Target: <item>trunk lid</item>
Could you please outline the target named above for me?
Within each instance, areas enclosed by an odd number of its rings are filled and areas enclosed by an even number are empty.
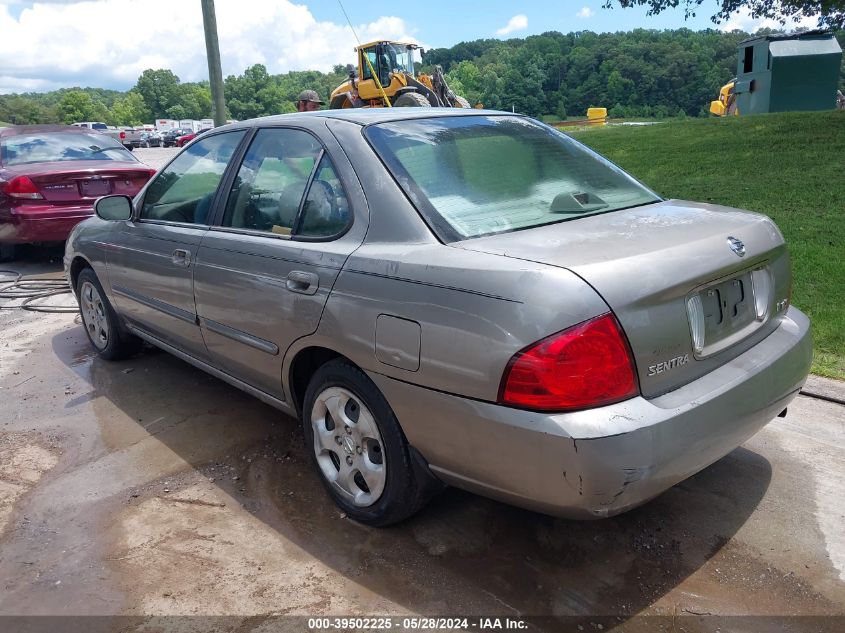
[[[99,197],[114,194],[134,196],[151,177],[151,169],[139,163],[122,163],[114,161],[56,161],[58,162],[13,166],[6,168],[13,175],[25,175],[37,186],[44,200],[56,204],[70,204],[91,203]]]
[[[455,242],[452,246],[562,267],[580,276],[599,293],[617,316],[631,344],[643,396],[654,397],[694,380],[743,352],[772,332],[789,302],[791,279],[789,259],[784,240],[774,223],[766,216],[715,205],[672,200],[525,230]],[[741,241],[745,248],[742,257],[730,246],[729,237]]]

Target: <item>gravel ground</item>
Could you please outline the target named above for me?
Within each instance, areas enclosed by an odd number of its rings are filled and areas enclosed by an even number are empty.
[[[133,150],[133,154],[140,160],[151,167],[159,169],[172,159],[182,148],[137,148]]]

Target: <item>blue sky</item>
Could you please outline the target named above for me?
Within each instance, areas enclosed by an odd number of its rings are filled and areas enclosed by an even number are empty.
[[[705,1],[703,14],[685,21],[683,8],[666,11],[658,16],[647,16],[645,8],[618,9],[604,9],[602,0],[564,0],[551,8],[548,1],[530,0],[488,0],[484,2],[434,0],[389,4],[374,0],[345,0],[344,5],[353,23],[375,20],[384,15],[397,15],[412,24],[427,36],[433,46],[450,46],[460,41],[494,36],[495,32],[506,25],[512,16],[520,14],[529,17],[529,25],[524,33],[535,34],[550,30],[565,32],[581,30],[606,31],[629,30],[633,28],[689,28],[697,30],[714,27],[706,15],[716,8],[716,0]],[[319,21],[343,22],[344,18],[337,0],[305,0],[295,4],[305,4]],[[7,0],[11,15],[17,18],[24,9],[37,3],[26,0]],[[74,4],[74,0],[41,0],[41,4]],[[190,2],[198,4],[198,0],[173,0],[176,6]],[[585,8],[590,10],[578,15]]]
[[[556,3],[537,0],[506,1],[502,0],[488,0],[484,2],[430,0],[421,2],[408,1],[390,4],[391,9],[414,28],[418,39],[434,47],[447,47],[463,41],[496,36],[496,31],[506,26],[514,15],[526,15],[528,23],[527,29],[511,32],[511,38],[551,31],[568,32],[586,30],[599,32],[629,30],[636,28],[668,29],[685,27],[696,30],[716,27],[709,18],[710,11],[686,21],[682,8],[667,11],[657,16],[647,16],[645,8],[618,9],[602,9],[603,0],[581,1],[566,0]],[[354,23],[374,20],[385,12],[386,4],[375,0],[345,0],[344,5]],[[318,20],[343,21],[343,16],[336,0],[319,0],[306,3]],[[716,8],[716,0],[706,0],[704,7]],[[586,7],[593,14],[589,17],[577,16]]]
[[[126,90],[133,86],[141,72],[148,68],[171,68],[184,82],[207,79],[200,0],[0,0],[0,93],[54,90],[61,87],[86,86]],[[717,0],[706,0],[698,16],[685,21],[682,7],[649,18],[643,8],[604,10],[601,0],[566,0],[553,4],[536,0],[470,2],[461,0],[409,0],[391,3],[371,0],[345,0],[346,9],[362,41],[377,39],[411,40],[429,47],[448,47],[463,41],[494,37],[523,37],[548,31],[617,31],[637,28],[670,29],[739,28],[746,31],[777,24],[751,18],[747,13],[732,17],[730,23],[717,27],[708,18],[717,8]],[[215,0],[224,75],[239,74],[252,64],[263,63],[271,73],[310,69],[328,71],[336,64],[354,63],[355,40],[336,0]]]

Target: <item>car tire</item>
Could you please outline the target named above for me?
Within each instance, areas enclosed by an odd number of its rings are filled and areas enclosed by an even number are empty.
[[[89,340],[101,358],[112,361],[124,359],[138,352],[142,346],[142,340],[128,332],[119,319],[108,299],[95,272],[90,268],[84,268],[77,277],[76,292],[82,318],[82,323]]]
[[[306,447],[326,489],[334,501],[350,518],[367,525],[379,527],[399,522],[417,512],[427,501],[430,489],[423,480],[413,462],[413,455],[396,418],[386,399],[365,373],[345,359],[336,359],[321,366],[313,375],[306,390],[301,415]]]

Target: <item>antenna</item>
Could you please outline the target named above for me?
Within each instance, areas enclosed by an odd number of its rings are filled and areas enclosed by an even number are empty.
[[[341,1],[342,0],[337,0],[343,13],[358,44],[357,52],[361,55],[366,62],[370,70],[375,82],[382,94],[384,101],[387,105],[387,107],[392,107],[392,106],[382,85],[375,70],[366,53],[361,51],[361,43],[345,9]]]

